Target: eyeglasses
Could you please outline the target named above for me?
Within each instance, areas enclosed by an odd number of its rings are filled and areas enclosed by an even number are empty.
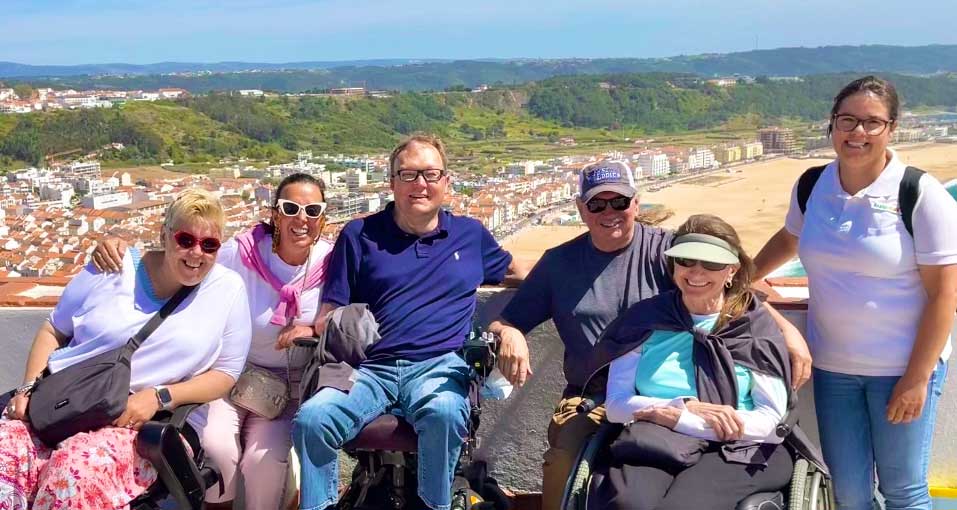
[[[202,252],[208,254],[214,254],[221,248],[221,240],[211,237],[199,238],[193,234],[185,231],[177,231],[172,236],[179,247],[185,250],[189,250],[198,244]]]
[[[594,198],[585,203],[587,210],[591,213],[599,213],[604,211],[608,205],[617,211],[624,211],[631,205],[632,198],[623,196],[619,196],[611,199],[606,199]]]
[[[276,209],[286,216],[298,216],[301,209],[304,210],[307,217],[315,219],[321,217],[328,205],[324,202],[317,202],[303,205],[296,202],[284,199],[278,199]]]
[[[673,259],[674,263],[683,267],[691,268],[698,264],[700,264],[706,271],[722,271],[732,264],[719,263],[685,258],[674,257]]]
[[[884,132],[888,124],[894,123],[894,120],[886,120],[874,118],[865,119],[861,119],[849,114],[839,114],[833,116],[832,125],[838,130],[844,132],[853,132],[858,126],[862,126],[866,135],[879,135]]]
[[[395,175],[400,181],[407,182],[413,182],[421,175],[426,182],[431,183],[438,182],[447,172],[443,169],[425,169],[423,170],[400,170],[395,173]]]

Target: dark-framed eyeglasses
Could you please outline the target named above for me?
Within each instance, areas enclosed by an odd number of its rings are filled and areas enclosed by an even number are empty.
[[[599,213],[604,211],[608,206],[617,211],[622,211],[627,210],[631,203],[632,199],[631,197],[620,196],[610,199],[593,198],[586,203],[586,209],[591,213]]]
[[[896,121],[875,118],[861,119],[849,114],[837,114],[832,117],[832,124],[835,129],[844,132],[852,132],[859,126],[863,127],[865,134],[874,136],[883,133],[887,126]]]
[[[214,254],[221,248],[221,240],[212,237],[200,238],[193,234],[185,231],[178,231],[173,234],[173,239],[179,247],[185,250],[189,250],[198,244],[202,252],[208,254]]]
[[[413,182],[421,175],[426,182],[431,183],[438,182],[446,174],[446,170],[442,169],[432,169],[410,170],[399,170],[394,174],[401,182]]]
[[[674,263],[683,267],[691,268],[698,264],[700,264],[706,271],[722,271],[732,264],[712,262],[686,258],[674,257],[673,259]]]
[[[328,205],[324,202],[318,202],[307,204],[300,204],[291,200],[279,199],[276,207],[284,216],[298,216],[301,209],[304,210],[307,217],[315,219],[321,217]]]

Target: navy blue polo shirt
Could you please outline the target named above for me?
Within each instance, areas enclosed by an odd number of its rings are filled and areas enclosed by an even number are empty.
[[[367,303],[379,324],[380,341],[366,353],[370,362],[391,359],[424,360],[459,349],[469,330],[476,303],[476,290],[480,285],[501,283],[512,258],[477,220],[440,210],[437,230],[422,236],[406,233],[398,227],[393,218],[394,203],[389,203],[384,211],[348,223],[340,234],[333,250],[321,301],[341,306],[353,303]]]

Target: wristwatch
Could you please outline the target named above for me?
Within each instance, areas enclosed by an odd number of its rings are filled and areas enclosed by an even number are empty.
[[[163,386],[155,386],[154,389],[156,394],[157,400],[161,410],[168,411],[173,408],[173,401],[171,393],[167,387]]]

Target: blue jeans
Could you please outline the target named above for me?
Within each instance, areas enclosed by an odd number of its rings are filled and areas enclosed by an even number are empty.
[[[877,507],[874,502],[875,464],[880,493],[884,497],[886,510],[932,508],[927,477],[937,404],[947,372],[947,364],[939,362],[928,384],[927,397],[921,416],[911,423],[894,425],[886,419],[886,409],[898,376],[858,376],[831,372],[815,368],[813,372],[816,411],[824,456],[833,478],[836,501],[840,510],[870,510]]]
[[[353,387],[349,393],[330,388],[324,388],[302,405],[293,421],[293,442],[301,463],[301,497],[300,508],[304,510],[321,509],[336,502],[338,495],[338,471],[337,450],[358,434],[365,425],[391,409],[398,409],[418,434],[418,495],[429,507],[436,510],[448,510],[451,502],[451,482],[463,441],[467,434],[468,403],[467,398],[468,366],[455,352],[418,362],[399,360],[362,364]]]

